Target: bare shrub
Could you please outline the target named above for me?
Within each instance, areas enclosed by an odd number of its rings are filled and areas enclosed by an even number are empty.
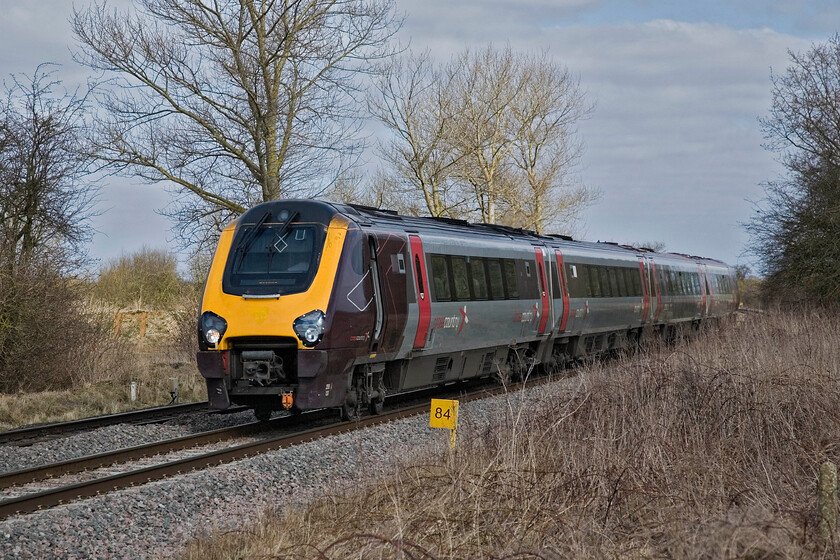
[[[0,266],[0,362],[0,392],[35,391],[50,388],[63,388],[84,377],[79,364],[86,364],[89,356],[101,343],[106,326],[82,313],[80,285],[60,274],[51,262],[37,262],[15,268]]]
[[[802,312],[758,317],[709,333],[676,348],[660,348],[629,360],[589,366],[575,379],[542,388],[526,399],[510,393],[494,422],[472,417],[464,406],[458,453],[452,461],[447,451],[417,452],[407,464],[398,464],[386,478],[377,470],[368,484],[318,500],[310,506],[267,515],[258,526],[192,544],[185,557],[366,558],[837,558],[834,542],[823,547],[816,535],[815,499],[817,471],[822,460],[840,460],[840,322],[834,314]]]
[[[181,294],[181,281],[177,272],[177,262],[174,255],[166,251],[144,247],[135,253],[110,260],[100,271],[99,277],[94,287],[94,293],[99,299],[124,308],[129,307],[160,309],[165,309],[173,306]]]

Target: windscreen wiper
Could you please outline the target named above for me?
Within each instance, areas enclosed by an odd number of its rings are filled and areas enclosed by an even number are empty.
[[[267,211],[246,234],[238,246],[237,251],[239,254],[239,264],[241,264],[245,254],[255,240],[262,225],[266,223],[271,216],[271,211]]]

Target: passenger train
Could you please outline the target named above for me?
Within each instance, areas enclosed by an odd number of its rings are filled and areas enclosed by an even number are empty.
[[[666,338],[734,313],[739,303],[734,269],[718,260],[645,250],[608,243],[579,242],[562,235],[541,235],[527,230],[441,218],[410,217],[375,208],[310,200],[281,200],[256,205],[222,232],[206,282],[198,324],[198,368],[206,381],[210,405],[221,410],[235,403],[252,407],[259,419],[267,419],[274,410],[337,407],[345,418],[355,418],[363,408],[379,414],[387,394],[501,373],[520,377],[534,366],[554,366],[615,350],[631,348],[653,334]]]

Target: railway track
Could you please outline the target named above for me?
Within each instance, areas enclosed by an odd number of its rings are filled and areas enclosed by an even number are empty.
[[[428,412],[428,396],[434,395],[439,398],[458,398],[462,403],[517,390],[525,384],[515,384],[506,388],[495,385],[489,389],[485,383],[465,394],[461,392],[462,387],[444,394],[423,391],[401,398],[410,402],[394,410],[348,422],[332,422],[315,428],[310,425],[335,415],[329,411],[316,411],[302,415],[277,418],[268,423],[255,423],[182,437],[165,441],[0,475],[0,489],[6,489],[25,484],[150,456],[236,438],[256,437],[256,440],[175,459],[126,471],[25,494],[0,501],[0,519],[30,512],[160,479],[241,459],[313,440],[353,431]],[[528,387],[551,381],[550,376],[527,381]]]
[[[204,412],[217,414],[217,411],[211,411],[207,402],[203,401],[147,408],[115,414],[103,415],[65,422],[42,424],[0,432],[0,445],[10,444],[21,445],[29,445],[36,442],[112,425],[123,424],[140,424],[162,422],[187,414]],[[245,407],[232,407],[223,413],[233,413],[243,411]]]

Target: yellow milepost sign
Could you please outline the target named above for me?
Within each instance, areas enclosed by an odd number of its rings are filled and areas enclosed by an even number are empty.
[[[458,400],[436,399],[431,399],[430,427],[447,429],[451,430],[450,439],[450,446],[454,451],[456,439],[456,433],[458,414]]]

